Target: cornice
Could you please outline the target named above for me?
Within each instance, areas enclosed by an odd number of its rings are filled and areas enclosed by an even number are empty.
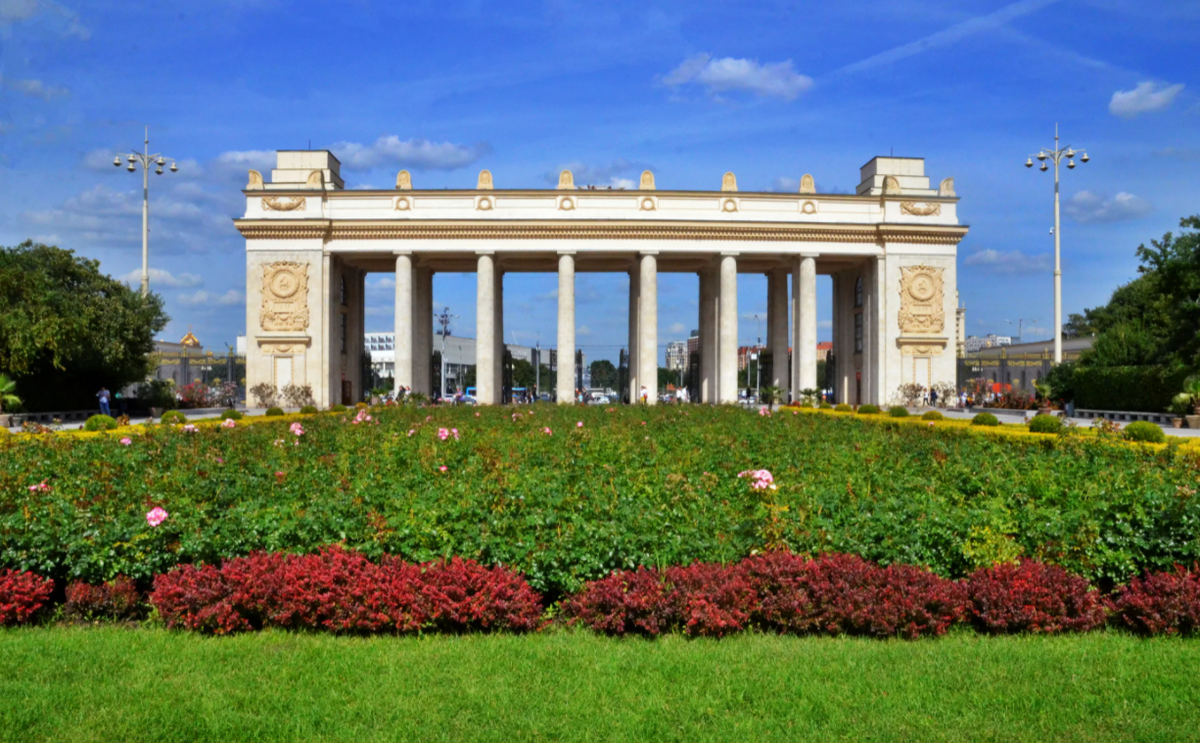
[[[591,189],[581,188],[566,192],[581,198],[624,196],[639,198],[649,194],[656,198],[704,198],[709,199],[727,197],[734,193],[736,198],[748,198],[787,201],[843,201],[877,203],[881,201],[912,201],[934,203],[957,203],[961,196],[921,195],[907,193],[869,194],[801,193],[787,192],[656,190],[651,192],[634,189]],[[427,190],[409,189],[358,189],[318,190],[299,186],[295,188],[279,188],[247,190],[241,191],[246,197],[260,198],[265,195],[291,197],[310,196],[333,200],[363,197],[475,197],[485,195],[493,197],[553,197],[567,195],[560,189],[431,189]]]
[[[954,245],[967,234],[968,226],[909,225],[813,224],[681,222],[613,222],[609,221],[547,222],[456,221],[328,220],[270,220],[241,219],[233,221],[243,236],[249,239],[421,240],[666,240],[859,243],[893,242]]]

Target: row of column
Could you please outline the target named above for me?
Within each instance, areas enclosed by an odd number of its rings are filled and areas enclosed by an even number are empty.
[[[790,340],[788,330],[788,268],[780,267],[768,272],[768,345],[773,357],[771,385],[781,388],[785,400],[790,392],[817,388],[816,256],[801,255],[791,265],[794,321]],[[711,268],[699,271],[700,401],[707,403],[736,403],[738,398],[738,338],[737,255],[724,253]],[[432,395],[432,270],[415,265],[411,254],[405,253],[396,256],[395,344],[395,385]],[[643,252],[630,273],[629,316],[629,368],[631,400],[656,404],[658,371],[657,255]],[[477,255],[476,396],[479,404],[499,404],[503,387],[503,277],[491,252]],[[571,404],[575,399],[575,253],[565,251],[558,256],[557,401]],[[791,376],[788,375],[789,339],[792,346]]]

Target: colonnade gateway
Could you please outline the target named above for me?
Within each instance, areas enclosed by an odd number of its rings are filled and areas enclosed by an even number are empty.
[[[768,383],[788,391],[817,388],[816,276],[831,275],[835,398],[849,403],[886,403],[903,384],[955,382],[956,250],[968,227],[958,225],[952,178],[931,189],[922,158],[876,157],[863,166],[855,195],[818,193],[812,176],[802,176],[797,193],[740,192],[732,172],[713,182],[720,190],[661,191],[648,170],[636,190],[579,189],[565,170],[556,189],[496,189],[491,172],[481,171],[474,189],[420,190],[407,171],[399,172],[394,190],[345,190],[337,159],[327,151],[280,151],[270,181],[250,171],[245,217],[234,222],[247,241],[247,384],[310,385],[320,406],[362,400],[365,275],[370,272],[395,273],[395,385],[432,393],[432,278],[437,271],[477,274],[477,399],[485,405],[501,401],[504,276],[521,271],[558,273],[558,359],[573,359],[576,346],[575,277],[578,272],[626,272],[630,277],[629,306],[630,387],[635,398],[644,384],[654,404],[658,365],[658,277],[662,272],[699,275],[700,401],[718,403],[736,402],[739,304],[737,274],[750,272],[767,276],[768,347],[777,361]],[[573,363],[558,364],[558,401],[574,401]],[[745,305],[761,306],[761,297],[741,298]]]

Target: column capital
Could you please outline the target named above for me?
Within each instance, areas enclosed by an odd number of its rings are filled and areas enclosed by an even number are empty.
[[[642,250],[637,252],[637,257],[639,258],[645,256],[657,256],[660,251],[654,250]]]
[[[820,254],[816,253],[799,253],[800,257],[805,259],[810,258],[814,259],[820,257]]]
[[[478,250],[474,252],[476,256],[491,256],[495,255],[495,250]]]
[[[740,251],[728,250],[722,250],[719,254],[721,258],[727,257],[731,257],[736,258],[740,257]]]
[[[556,255],[563,256],[572,256],[576,255],[576,250],[558,250]]]
[[[411,256],[412,254],[411,249],[401,249],[399,250],[394,250],[393,253],[394,256]]]

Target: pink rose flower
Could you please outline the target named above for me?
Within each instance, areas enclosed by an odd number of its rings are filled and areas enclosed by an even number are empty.
[[[584,422],[580,421],[576,423],[577,427],[578,428],[582,428],[584,424],[582,423]]]
[[[548,427],[544,427],[542,430],[544,434],[548,435],[552,435],[552,430]]]
[[[160,507],[156,507],[146,513],[146,520],[151,527],[157,527],[167,519],[169,515],[167,511]]]
[[[298,437],[303,436],[305,432],[300,422],[296,421],[290,425],[289,429],[292,433]]]
[[[448,466],[443,465],[439,467],[439,471],[444,473],[448,470]]]
[[[128,437],[124,437],[120,439],[119,443],[125,446],[128,446],[132,444],[132,440]]]
[[[231,419],[226,419],[221,425],[221,427],[229,429],[235,428],[236,424],[235,420]]]

